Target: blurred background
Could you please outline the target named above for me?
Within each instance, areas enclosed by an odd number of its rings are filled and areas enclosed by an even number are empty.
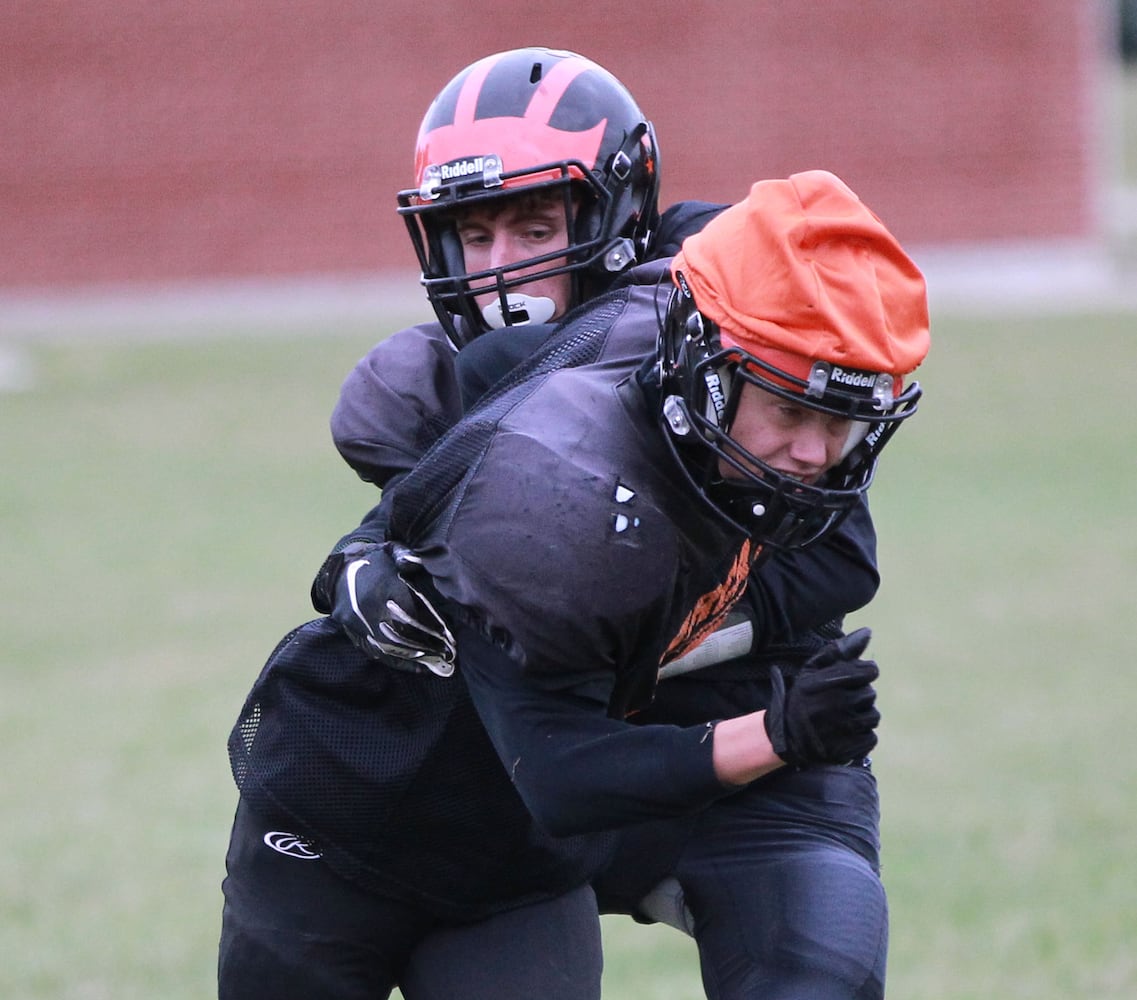
[[[414,134],[431,97],[462,66],[493,51],[537,43],[576,50],[607,66],[630,88],[660,133],[664,206],[682,198],[737,201],[755,179],[823,166],[842,175],[907,245],[928,276],[934,329],[920,417],[891,445],[872,493],[884,580],[879,597],[851,623],[873,626],[884,720],[874,766],[883,788],[884,873],[893,915],[889,996],[927,1000],[1128,1000],[1137,995],[1137,750],[1131,621],[1137,582],[1137,429],[1128,381],[1137,370],[1137,2],[1133,0],[989,0],[981,5],[867,0],[531,4],[394,0],[0,1],[0,756],[5,770],[0,845],[0,996],[17,1000],[189,1000],[213,995],[224,855],[235,798],[224,741],[248,689],[278,637],[311,614],[307,587],[329,547],[376,499],[333,451],[326,423],[344,375],[379,338],[429,314],[393,196],[410,183]],[[702,997],[692,942],[673,931],[606,917],[605,1000]]]
[[[9,2],[0,43],[0,202],[5,234],[0,266],[0,321],[11,331],[52,325],[34,310],[44,294],[142,292],[178,293],[268,290],[275,309],[330,289],[341,309],[379,302],[394,286],[379,279],[414,274],[414,262],[394,206],[394,192],[411,184],[412,149],[419,121],[434,94],[460,68],[490,52],[534,43],[580,50],[621,77],[657,127],[662,153],[663,205],[685,198],[738,201],[754,179],[824,166],[842,176],[909,246],[957,252],[981,247],[1038,267],[1040,252],[1064,280],[1101,281],[1137,226],[1121,95],[1125,58],[1134,59],[1133,0],[996,0],[983,4],[833,0],[808,6],[728,0],[705,11],[675,0],[613,5],[586,0],[567,8],[504,0],[493,3],[348,0],[202,0],[192,5],[162,0],[92,0],[86,4]]]

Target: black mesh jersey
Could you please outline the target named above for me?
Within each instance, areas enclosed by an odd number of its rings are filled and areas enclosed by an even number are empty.
[[[395,670],[360,653],[330,619],[316,619],[290,632],[273,652],[248,696],[228,741],[231,766],[243,799],[255,810],[309,840],[333,870],[367,890],[425,906],[445,919],[469,919],[557,894],[583,883],[604,859],[609,842],[604,835],[553,838],[536,825],[506,775],[471,704],[460,675],[447,679]]]

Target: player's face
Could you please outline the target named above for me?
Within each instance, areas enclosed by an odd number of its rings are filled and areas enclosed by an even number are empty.
[[[474,206],[463,212],[456,222],[468,272],[513,265],[519,261],[568,248],[569,240],[563,199],[559,197],[543,200],[527,198],[504,202],[492,209]],[[536,298],[548,298],[554,305],[553,319],[568,310],[571,294],[571,279],[568,274],[540,278],[509,290]],[[558,265],[559,260],[516,271],[510,277],[519,276]],[[491,293],[476,298],[480,309],[495,301],[496,295]]]
[[[730,436],[757,458],[784,475],[812,484],[839,462],[854,423],[848,419],[826,414],[775,395],[747,382],[743,387],[730,432]],[[738,471],[720,459],[720,473],[727,478],[741,478]]]

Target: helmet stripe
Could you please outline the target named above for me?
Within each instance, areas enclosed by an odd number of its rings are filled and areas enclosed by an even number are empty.
[[[504,53],[494,57],[488,57],[475,64],[461,87],[456,106],[452,125],[457,126],[473,123],[478,100],[486,78],[494,67],[503,58]]]
[[[526,111],[524,117],[545,124],[549,123],[556,108],[568,88],[575,79],[590,68],[589,64],[578,58],[567,58],[555,64],[543,78],[532,98]]]

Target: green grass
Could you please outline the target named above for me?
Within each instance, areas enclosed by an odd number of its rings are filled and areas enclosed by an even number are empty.
[[[1117,372],[1137,363],[1133,317],[1071,317],[940,326],[925,379],[930,395],[917,420],[896,439],[874,491],[885,585],[878,601],[858,618],[877,627],[876,652],[882,663],[882,745],[877,759],[884,799],[885,871],[893,908],[892,995],[900,997],[1123,997],[1137,991],[1137,961],[1129,943],[1137,939],[1137,887],[1131,877],[1131,825],[1137,794],[1137,742],[1131,722],[1132,684],[1127,675],[1137,644],[1127,627],[1137,575],[1137,510],[1133,507],[1135,427],[1124,390],[1120,408],[1087,383],[1086,374],[1103,358]]]
[[[235,795],[226,766],[225,737],[246,690],[280,633],[309,614],[306,588],[326,549],[374,498],[334,455],[326,423],[340,380],[379,332],[359,329],[328,336],[121,345],[85,343],[28,346],[36,382],[29,391],[0,395],[0,560],[2,564],[0,747],[6,777],[0,862],[0,996],[21,1000],[195,1000],[212,995],[223,858]],[[1137,645],[1127,626],[1137,585],[1133,410],[1125,380],[1137,369],[1134,317],[1082,315],[1044,319],[937,320],[922,412],[889,446],[874,493],[884,579],[880,598],[856,620],[874,626],[884,720],[876,762],[884,805],[884,864],[893,917],[889,996],[926,1000],[1128,998],[1137,995],[1137,902],[1132,827],[1137,805],[1137,753],[1130,668]],[[606,1000],[700,997],[693,945],[673,931],[606,917]]]

